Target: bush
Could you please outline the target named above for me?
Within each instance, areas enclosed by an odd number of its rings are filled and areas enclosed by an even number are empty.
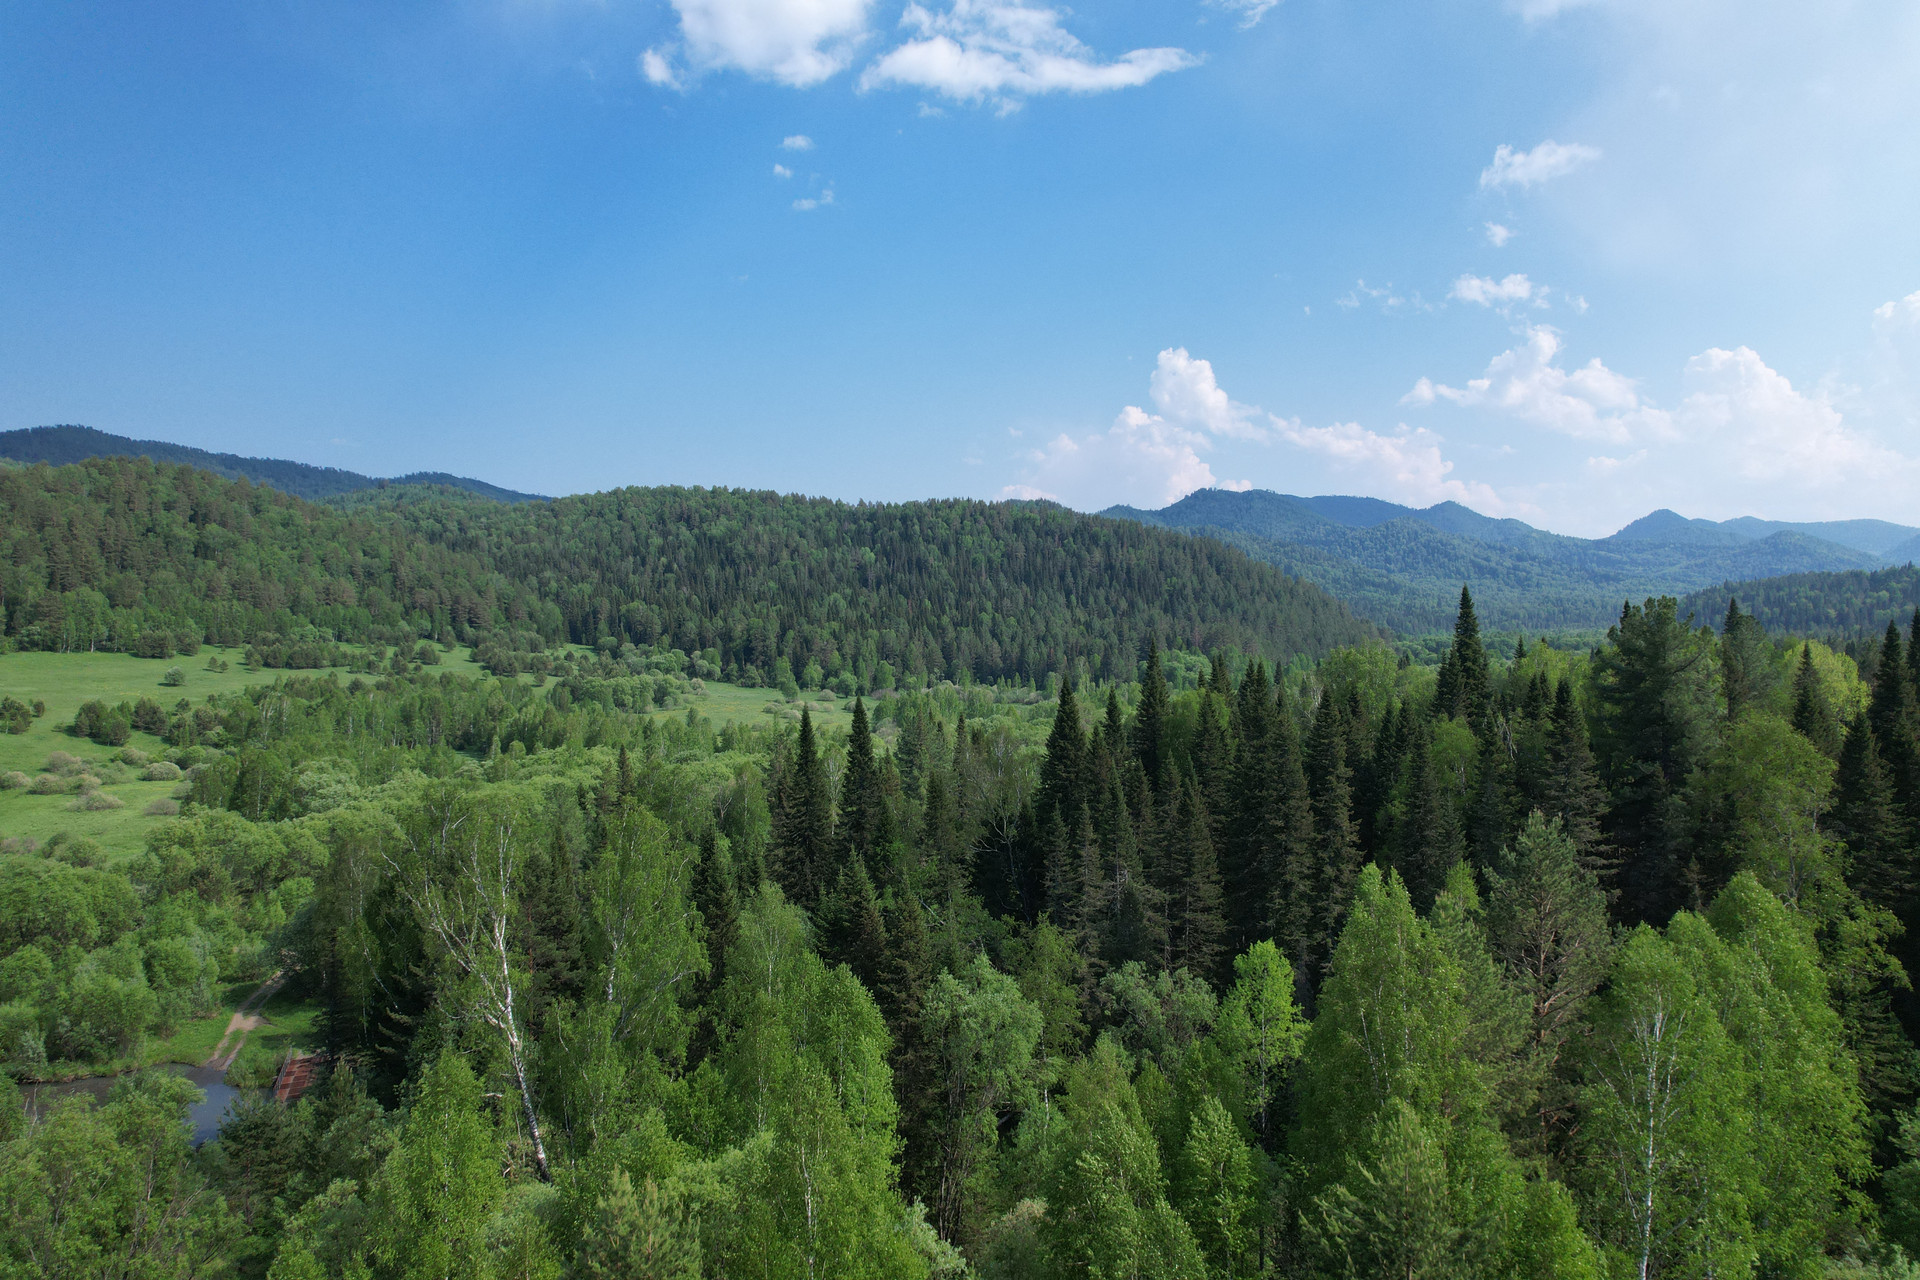
[[[124,801],[103,791],[89,790],[66,806],[69,811],[82,812],[90,812],[116,810],[124,807]]]
[[[72,754],[62,751],[53,751],[47,758],[42,767],[46,772],[63,776],[77,774],[85,768],[84,762]]]
[[[85,868],[97,866],[105,861],[105,850],[96,842],[87,838],[74,838],[61,831],[49,841],[46,851],[46,856],[72,866]]]
[[[178,816],[180,809],[179,803],[173,799],[163,798],[157,798],[146,805],[143,812],[146,816],[155,817],[167,817]]]
[[[175,653],[175,640],[172,633],[164,631],[148,631],[136,636],[129,648],[135,656],[154,659],[161,659],[173,657]]]
[[[179,687],[186,685],[186,674],[180,666],[171,666],[164,673],[160,683],[164,687]]]
[[[17,790],[27,788],[32,780],[23,772],[15,770],[0,773],[0,790]]]
[[[242,1048],[227,1069],[224,1079],[229,1086],[237,1088],[267,1088],[275,1083],[283,1058],[255,1039],[250,1039]]]
[[[143,767],[150,763],[152,757],[137,747],[129,746],[121,749],[114,758],[121,762],[136,767]]]
[[[124,745],[131,733],[133,721],[133,709],[125,703],[111,709],[103,701],[93,700],[82,705],[73,722],[72,731],[77,736],[85,737],[99,744],[117,747]]]
[[[66,780],[53,774],[43,773],[33,778],[28,789],[31,794],[40,795],[63,794],[67,788]]]
[[[0,698],[0,726],[9,734],[23,734],[30,728],[33,714],[28,705],[10,696]]]
[[[178,781],[182,776],[182,770],[175,764],[165,761],[157,761],[148,765],[141,775],[142,780],[148,781],[171,782]]]

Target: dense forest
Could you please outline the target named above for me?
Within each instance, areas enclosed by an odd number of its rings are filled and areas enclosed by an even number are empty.
[[[1266,662],[1218,657],[1182,689],[1150,640],[1121,683],[1074,684],[1037,704],[947,683],[857,703],[847,732],[624,710],[617,692],[639,654],[613,644],[554,655],[547,683],[457,677],[401,660],[375,679],[299,676],[183,706],[118,749],[179,771],[181,812],[119,864],[69,843],[0,854],[0,1030],[11,1073],[28,1079],[111,1065],[207,1004],[216,979],[281,972],[320,1005],[329,1060],[299,1102],[247,1101],[196,1151],[180,1121],[191,1087],[163,1073],[129,1074],[102,1100],[0,1108],[0,1266],[20,1275],[888,1277],[1907,1277],[1920,1242],[1920,1124],[1912,985],[1920,779],[1920,646],[1897,626],[1854,658],[1769,634],[1735,605],[1718,632],[1691,624],[1670,597],[1628,607],[1598,650],[1486,649],[1467,593],[1441,666],[1410,666],[1377,641],[1339,649],[1277,681]]]
[[[390,479],[370,477],[338,468],[212,452],[167,442],[134,440],[76,424],[27,428],[0,432],[0,459],[27,465],[43,463],[57,467],[102,457],[146,458],[154,462],[183,465],[208,471],[227,479],[243,479],[312,501],[391,486],[436,486],[449,488],[504,502],[540,501],[540,497],[441,472],[418,472]]]
[[[1789,633],[1852,639],[1877,637],[1889,621],[1908,618],[1920,605],[1920,568],[1910,565],[1880,570],[1794,574],[1755,581],[1732,582],[1683,598],[1682,610],[1695,609],[1709,617],[1730,597],[1737,597],[1766,628]]]
[[[254,646],[269,667],[319,667],[335,661],[334,644],[485,643],[491,653],[528,654],[562,642],[680,648],[740,684],[773,685],[778,664],[799,672],[813,664],[869,689],[934,679],[1042,683],[1051,675],[1127,680],[1149,638],[1194,651],[1235,650],[1283,662],[1377,635],[1324,592],[1214,542],[1036,504],[961,501],[858,505],[747,491],[655,488],[511,505],[417,487],[360,494],[339,508],[315,506],[269,489],[141,459],[97,459],[66,467],[0,470],[0,611],[12,646],[65,651],[105,648],[159,655],[205,642]]]

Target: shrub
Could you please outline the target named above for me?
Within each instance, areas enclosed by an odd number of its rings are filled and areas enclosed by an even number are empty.
[[[241,1049],[227,1069],[224,1079],[229,1086],[237,1088],[265,1088],[275,1084],[283,1057],[256,1040],[250,1040]]]
[[[88,790],[66,806],[69,811],[84,812],[92,812],[114,810],[124,807],[124,801],[101,790]]]
[[[82,705],[73,722],[72,731],[78,736],[86,737],[99,744],[117,747],[125,744],[132,730],[133,710],[126,703],[110,709],[103,701],[93,700]]]
[[[64,793],[68,785],[65,780],[53,774],[43,773],[34,778],[28,787],[29,793],[37,795],[48,795]]]
[[[33,716],[30,708],[24,703],[10,696],[0,698],[0,725],[10,734],[24,734],[30,727]]]
[[[173,799],[163,798],[157,798],[146,805],[143,812],[146,816],[155,817],[168,817],[177,816],[180,810],[179,803]]]
[[[23,772],[15,770],[0,773],[0,790],[17,790],[27,788],[32,780]]]
[[[32,837],[19,836],[0,838],[0,854],[26,856],[36,853],[40,843]]]
[[[105,851],[97,842],[87,838],[72,838],[62,831],[50,840],[45,852],[48,857],[73,866],[85,868],[97,866],[105,861]]]
[[[43,765],[43,769],[49,773],[64,776],[80,773],[85,767],[84,762],[72,754],[62,751],[51,752]]]
[[[136,767],[143,767],[150,763],[151,757],[146,753],[137,747],[130,746],[120,749],[115,758],[121,762]]]
[[[176,765],[167,761],[157,761],[148,765],[141,775],[142,779],[148,781],[171,782],[178,781],[182,776],[182,770]]]
[[[146,631],[135,637],[129,649],[136,655],[143,658],[160,659],[173,657],[175,653],[175,640],[172,633],[164,631]]]
[[[186,685],[186,674],[180,666],[170,666],[161,678],[160,684],[164,687],[179,687]]]

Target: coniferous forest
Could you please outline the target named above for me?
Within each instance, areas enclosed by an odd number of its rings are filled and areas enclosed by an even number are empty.
[[[222,984],[278,981],[316,1008],[314,1078],[295,1102],[247,1093],[198,1147],[183,1122],[195,1090],[175,1074],[129,1070],[99,1096],[0,1106],[0,1269],[17,1276],[546,1277],[1911,1277],[1920,1250],[1920,954],[1920,643],[1903,624],[1849,653],[1765,626],[1732,600],[1707,624],[1667,597],[1630,604],[1592,650],[1485,643],[1467,589],[1439,666],[1417,665],[1325,596],[1209,541],[1016,503],[858,507],[721,491],[649,490],[505,508],[423,491],[325,509],[183,469],[103,461],[4,473],[7,638],[16,649],[231,650],[259,671],[249,687],[163,706],[83,706],[50,780],[99,762],[178,780],[178,809],[127,852],[10,839],[0,854],[0,1092],[119,1066],[214,1005]],[[725,722],[636,689],[663,678],[844,688],[847,727],[783,715]],[[483,674],[435,670],[458,645],[487,652]]]

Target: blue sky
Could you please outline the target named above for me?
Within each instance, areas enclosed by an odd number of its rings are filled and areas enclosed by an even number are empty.
[[[76,421],[120,433],[390,474],[436,468],[554,494],[632,483],[731,484],[874,499],[1048,494],[1086,510],[1121,501],[1156,507],[1206,483],[1464,503],[1566,532],[1604,533],[1658,505],[1711,517],[1920,519],[1920,14],[1912,3],[1459,0],[1382,7],[1309,0],[1042,5],[961,0],[472,0],[464,4],[16,2],[0,9],[0,427]]]

